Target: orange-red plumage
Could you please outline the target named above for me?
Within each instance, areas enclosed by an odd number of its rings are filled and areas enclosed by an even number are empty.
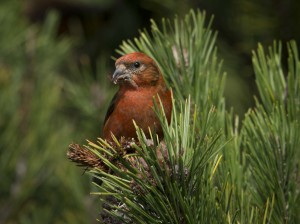
[[[116,61],[116,69],[113,75],[112,80],[115,84],[119,84],[119,90],[115,95],[107,112],[105,119],[103,130],[103,138],[107,140],[112,140],[112,133],[118,140],[121,136],[132,138],[136,138],[136,130],[133,123],[133,119],[139,127],[147,134],[149,134],[148,128],[155,132],[161,139],[163,136],[162,128],[153,108],[153,96],[159,103],[157,96],[158,94],[162,104],[168,121],[170,121],[171,113],[172,109],[171,90],[167,88],[161,73],[158,67],[152,58],[140,52],[135,52],[123,56]]]

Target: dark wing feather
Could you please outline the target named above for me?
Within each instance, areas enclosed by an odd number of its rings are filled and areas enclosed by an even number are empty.
[[[104,122],[104,126],[109,117],[112,113],[114,111],[116,99],[117,99],[118,92],[117,92],[112,99],[109,106],[105,116]]]

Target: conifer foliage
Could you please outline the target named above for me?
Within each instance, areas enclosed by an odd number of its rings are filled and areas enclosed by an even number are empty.
[[[124,41],[118,52],[122,54],[138,51],[145,52],[157,61],[168,84],[174,91],[173,110],[171,122],[169,126],[162,111],[156,110],[162,124],[165,138],[160,143],[154,133],[149,141],[137,126],[138,141],[123,139],[108,143],[99,138],[97,143],[89,142],[87,146],[71,145],[67,154],[71,160],[87,167],[94,176],[102,181],[94,194],[98,195],[105,205],[103,209],[102,221],[109,223],[254,223],[300,223],[300,217],[297,210],[300,206],[299,192],[300,132],[299,124],[300,112],[300,64],[296,42],[290,41],[287,46],[288,57],[286,68],[283,63],[281,42],[276,42],[269,48],[267,54],[261,44],[253,54],[253,64],[259,95],[254,108],[250,109],[241,123],[232,113],[225,110],[225,101],[223,96],[225,75],[221,71],[221,64],[217,58],[217,51],[215,45],[216,33],[211,30],[211,19],[207,24],[204,12],[191,10],[183,19],[177,18],[173,20],[163,19],[160,27],[153,20],[150,33],[145,30],[140,33],[140,37],[133,40]]]

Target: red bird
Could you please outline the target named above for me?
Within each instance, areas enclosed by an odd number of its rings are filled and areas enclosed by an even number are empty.
[[[143,130],[145,134],[149,137],[149,128],[158,135],[160,139],[163,138],[163,132],[158,117],[157,117],[153,108],[154,104],[153,102],[154,98],[159,105],[157,94],[161,100],[168,122],[170,122],[172,108],[171,91],[166,85],[162,75],[155,61],[144,53],[134,52],[121,57],[115,62],[116,69],[112,77],[112,82],[119,85],[119,89],[113,98],[106,115],[103,130],[103,138],[110,141],[112,140],[112,133],[118,140],[123,136],[127,138],[137,138],[136,134],[136,130],[133,123],[133,119],[139,127]]]

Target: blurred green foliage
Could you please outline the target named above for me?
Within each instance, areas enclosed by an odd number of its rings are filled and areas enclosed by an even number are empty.
[[[95,76],[85,72],[91,68],[88,62],[81,64],[81,70],[72,55],[75,40],[61,36],[57,37],[58,14],[54,13],[49,14],[42,27],[29,24],[24,17],[21,17],[21,5],[14,0],[1,5],[0,20],[1,25],[0,56],[0,145],[1,152],[0,159],[0,177],[1,181],[0,194],[0,223],[41,223],[45,221],[52,223],[90,223],[94,221],[97,212],[94,208],[94,199],[89,197],[90,187],[86,176],[81,176],[79,171],[70,165],[66,158],[66,148],[71,141],[89,138],[94,138],[100,134],[101,120],[107,106],[103,99],[109,96],[109,91],[105,91],[106,76],[104,76],[105,62],[100,61],[102,71],[94,72]]]
[[[95,204],[95,198],[88,196],[91,189],[87,176],[82,176],[79,170],[70,165],[65,156],[67,145],[73,141],[82,142],[86,139],[94,139],[101,134],[102,121],[113,92],[108,77],[113,66],[113,60],[108,60],[123,39],[130,38],[138,34],[138,29],[150,26],[149,17],[159,21],[161,17],[173,17],[175,13],[182,17],[192,6],[207,10],[207,15],[216,14],[212,27],[220,32],[217,42],[221,58],[225,61],[223,68],[227,72],[226,97],[226,105],[234,106],[236,113],[243,114],[253,103],[252,96],[256,91],[252,71],[250,51],[256,47],[257,42],[269,43],[274,39],[287,40],[293,38],[300,42],[299,19],[300,2],[296,0],[278,1],[263,0],[247,1],[232,0],[228,1],[216,0],[210,1],[206,0],[166,1],[151,0],[141,1],[86,1],[82,0],[74,1],[63,0],[55,1],[44,1],[34,0],[23,2],[13,0],[1,2],[0,13],[0,168],[0,223],[42,223],[46,220],[50,223],[92,223],[97,215],[98,208]],[[59,13],[48,12],[54,9]]]

